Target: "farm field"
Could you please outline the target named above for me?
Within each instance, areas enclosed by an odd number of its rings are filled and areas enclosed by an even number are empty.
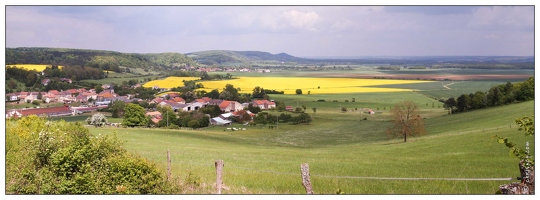
[[[152,87],[157,85],[158,86],[164,88],[172,88],[181,86],[185,86],[184,85],[183,81],[200,80],[200,78],[198,77],[167,77],[167,78],[159,80],[156,80],[150,81],[144,84],[143,87]]]
[[[8,66],[22,68],[28,70],[35,70],[39,72],[41,72],[48,68],[52,67],[52,65],[34,64],[15,64],[11,65],[6,65],[6,67],[10,67]],[[62,66],[58,66],[59,69],[61,69],[64,67]]]
[[[141,81],[146,78],[149,78],[154,79],[159,76],[155,75],[145,76],[137,76],[133,74],[114,73],[110,73],[108,78],[93,80],[84,80],[80,82],[86,82],[100,84],[110,84],[114,83],[119,84],[123,84],[121,83],[125,81],[127,82],[130,80],[137,80]]]
[[[534,110],[534,101],[517,104],[452,115],[447,115],[442,113],[434,114],[425,120],[428,135],[412,138],[406,143],[398,139],[387,139],[384,131],[391,123],[382,119],[357,120],[352,113],[341,113],[329,106],[323,106],[315,113],[307,112],[315,118],[310,125],[296,125],[280,124],[278,129],[268,129],[246,126],[247,131],[227,131],[223,126],[192,131],[136,128],[89,128],[93,134],[114,135],[125,141],[125,148],[156,163],[162,168],[166,168],[166,151],[171,150],[173,176],[184,179],[189,175],[193,179],[199,179],[202,183],[197,193],[214,193],[212,185],[215,181],[214,160],[225,160],[223,180],[226,187],[224,194],[306,194],[301,184],[300,164],[309,163],[311,180],[315,194],[333,194],[339,189],[347,194],[494,194],[499,185],[517,181],[508,178],[519,176],[516,158],[508,157],[508,149],[490,138],[494,135],[506,136],[519,145],[527,141],[531,142],[531,152],[534,152],[534,138],[524,136],[523,132],[518,131],[513,121],[515,118],[532,115]],[[423,95],[412,93],[404,98],[415,97],[421,100]],[[282,95],[294,102],[295,95]],[[425,112],[436,111],[429,108],[421,108]],[[313,99],[296,99],[305,103]],[[477,180],[486,178],[495,180]]]
[[[320,78],[298,77],[239,77],[235,79],[215,81],[200,81],[204,86],[203,90],[210,91],[214,89],[220,89],[224,88],[226,84],[231,84],[236,88],[240,88],[239,93],[252,93],[252,89],[256,86],[272,90],[283,91],[287,94],[295,94],[296,89],[302,89],[304,94],[326,94],[347,93],[370,92],[386,92],[409,91],[409,89],[389,88],[376,88],[373,86],[377,86],[391,84],[405,84],[412,83],[425,82],[427,81],[407,80],[387,80],[365,79],[337,78]],[[167,79],[151,81],[143,85],[143,87],[151,87],[155,85],[164,88],[169,88],[183,86],[183,80],[198,80],[198,77],[168,77]]]

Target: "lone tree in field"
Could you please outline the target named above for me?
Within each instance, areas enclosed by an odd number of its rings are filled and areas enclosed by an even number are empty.
[[[391,114],[394,125],[390,128],[387,131],[388,136],[393,137],[399,137],[397,138],[403,137],[405,143],[407,140],[407,136],[417,136],[422,135],[426,133],[423,120],[418,113],[418,106],[414,102],[410,101],[403,101],[396,104],[391,110]]]

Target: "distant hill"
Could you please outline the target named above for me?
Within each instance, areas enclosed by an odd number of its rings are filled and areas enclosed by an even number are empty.
[[[208,51],[204,51],[189,53],[185,54],[201,64],[208,65],[223,65],[246,64],[263,61],[269,63],[294,62],[304,62],[309,60],[292,56],[285,53],[273,54],[267,52],[255,51],[240,51],[218,50],[210,50]]]
[[[175,67],[193,66],[198,65],[194,60],[180,53],[165,53],[149,54],[123,53],[111,51],[78,49],[56,48],[21,47],[23,48],[6,48],[6,65],[15,64],[47,64],[67,66],[84,66],[116,71],[120,70],[119,66],[131,68],[140,68],[147,69],[151,68],[155,70],[164,70],[171,69]]]

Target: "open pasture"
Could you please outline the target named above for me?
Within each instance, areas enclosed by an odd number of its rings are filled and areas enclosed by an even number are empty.
[[[527,141],[531,142],[531,151],[534,152],[534,138],[526,136],[513,125],[514,118],[531,115],[534,107],[534,101],[452,115],[442,115],[426,119],[428,135],[420,137],[412,137],[406,144],[398,139],[387,139],[383,132],[389,124],[385,121],[367,120],[359,124],[352,120],[328,120],[332,116],[337,117],[344,113],[315,113],[312,125],[280,125],[279,129],[264,129],[247,127],[247,131],[225,131],[221,128],[217,127],[193,131],[134,128],[89,128],[93,134],[114,135],[125,141],[124,147],[129,151],[144,156],[166,170],[166,151],[171,150],[172,168],[172,176],[185,180],[190,173],[192,178],[199,179],[208,194],[214,192],[212,185],[215,181],[214,160],[225,160],[223,179],[225,187],[224,194],[306,194],[301,184],[300,164],[309,163],[312,185],[316,194],[333,194],[339,189],[347,194],[495,194],[499,185],[517,181],[514,177],[518,177],[517,159],[508,156],[508,149],[490,138],[494,135],[507,136],[517,144],[523,144]],[[327,119],[319,115],[329,115]]]
[[[47,68],[51,68],[52,66],[52,65],[34,64],[13,64],[11,65],[6,65],[6,67],[15,67],[22,68],[26,70],[35,70],[39,72],[41,72],[43,71]],[[62,66],[58,66],[59,69],[61,69],[64,67]]]

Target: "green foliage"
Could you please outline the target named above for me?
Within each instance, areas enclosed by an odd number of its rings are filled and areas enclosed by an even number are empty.
[[[296,89],[295,93],[298,95],[301,95],[302,94],[302,90],[300,89]]]
[[[110,103],[109,102],[108,109],[111,113],[113,118],[119,118],[123,117],[125,113],[125,109],[126,103],[123,101],[117,100],[119,101],[114,101]]]
[[[223,112],[220,109],[218,105],[209,105],[205,107],[199,109],[202,113],[207,114],[208,114],[212,117],[216,117],[220,115]]]
[[[510,142],[508,138],[495,135],[491,139],[497,139],[497,143],[503,144],[510,149],[509,152],[510,156],[516,156],[520,161],[524,161],[524,166],[528,168],[534,166],[534,156],[529,151],[528,147],[525,149],[518,147],[518,145],[512,142]],[[516,119],[515,122],[519,126],[518,130],[525,131],[526,136],[534,136],[534,115],[530,118],[526,116],[521,118]]]
[[[145,111],[144,108],[137,104],[126,104],[124,111],[125,111],[122,124],[125,126],[131,127],[138,126],[146,126],[148,123],[148,119],[145,115]]]
[[[40,100],[34,100],[33,99],[32,104],[35,105],[39,106],[41,102]]]
[[[248,103],[248,107],[247,109],[251,112],[255,114],[259,113],[260,111],[261,113],[261,108],[258,106],[253,106],[253,105],[251,102],[249,105]]]
[[[122,143],[114,136],[93,136],[81,123],[68,123],[63,121],[53,122],[47,122],[45,118],[40,118],[33,115],[16,120],[6,122],[6,194],[156,194],[173,192],[173,186],[164,179],[164,173],[152,163],[140,157],[128,153],[122,147]]]

